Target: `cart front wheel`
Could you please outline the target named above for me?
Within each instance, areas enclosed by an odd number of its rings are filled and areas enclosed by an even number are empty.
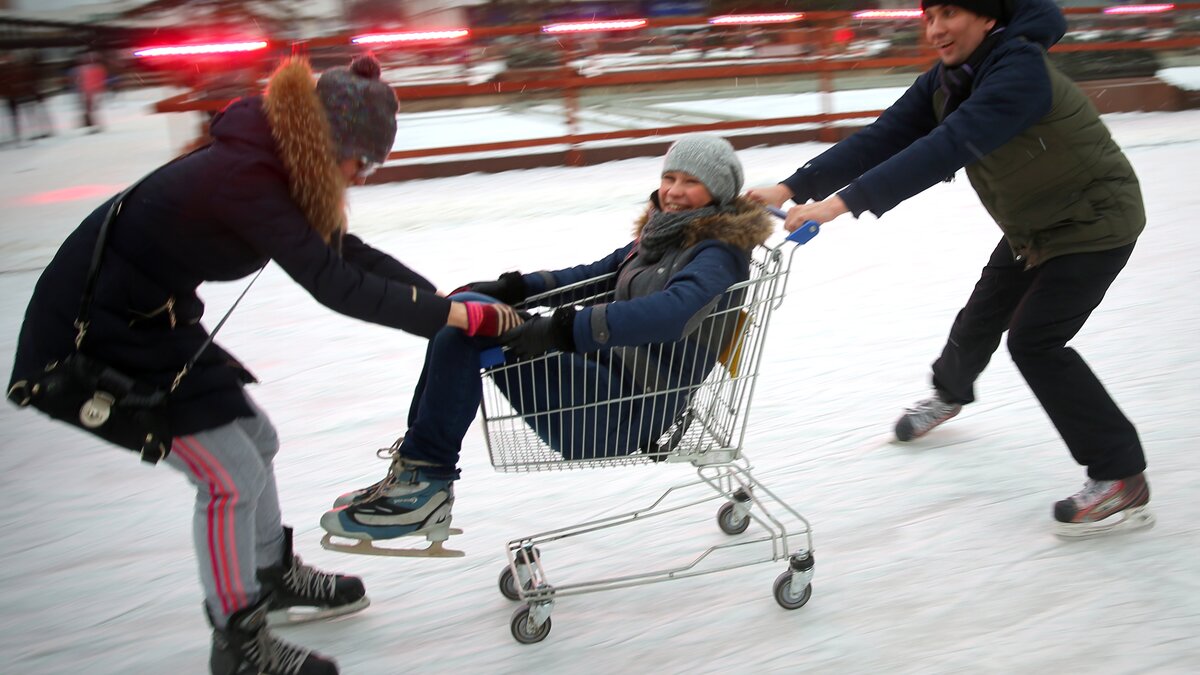
[[[742,534],[748,527],[750,523],[750,517],[748,514],[739,519],[735,515],[735,502],[727,502],[720,507],[717,514],[717,521],[721,530],[727,534],[732,535]]]
[[[513,601],[517,601],[521,599],[516,580],[512,571],[511,567],[505,566],[499,576],[498,583],[499,589],[503,596],[508,599]],[[524,586],[524,590],[529,590],[531,586],[531,582],[526,582]]]
[[[812,590],[811,583],[806,585],[803,589],[793,589],[793,578],[791,570],[783,573],[775,580],[773,590],[775,598],[779,605],[785,609],[792,610],[797,609],[805,605],[811,597]]]
[[[510,626],[513,637],[522,644],[532,644],[540,642],[546,638],[551,629],[551,620],[548,616],[542,626],[534,626],[530,618],[530,608],[527,604],[516,609],[513,614]]]

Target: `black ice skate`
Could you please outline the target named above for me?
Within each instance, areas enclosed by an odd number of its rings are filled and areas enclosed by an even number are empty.
[[[911,408],[907,409],[895,425],[895,434],[898,441],[907,442],[922,437],[941,424],[957,415],[962,410],[962,405],[944,401],[938,393],[932,397],[921,401]]]
[[[1088,479],[1080,492],[1055,504],[1056,535],[1066,538],[1087,538],[1122,531],[1129,531],[1153,526],[1155,519],[1149,508],[1150,490],[1144,475],[1140,473],[1120,480],[1100,480]]]
[[[264,598],[254,605],[237,611],[231,616],[225,629],[214,629],[212,648],[210,655],[210,670],[213,675],[338,675],[339,671],[335,662],[310,650],[289,643],[275,636],[267,626],[267,613],[269,609],[269,598]]]
[[[330,618],[361,611],[371,604],[359,577],[325,572],[303,564],[301,558],[293,553],[292,541],[293,535],[292,528],[284,526],[284,541],[282,562],[274,567],[258,569],[257,576],[265,594],[270,593],[269,618],[272,625],[299,623]]]

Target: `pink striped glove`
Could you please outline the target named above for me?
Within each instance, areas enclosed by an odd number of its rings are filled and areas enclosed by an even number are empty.
[[[520,315],[509,305],[498,303],[488,303],[469,301],[463,303],[467,313],[467,327],[464,332],[469,336],[496,337],[520,325],[523,321]]]

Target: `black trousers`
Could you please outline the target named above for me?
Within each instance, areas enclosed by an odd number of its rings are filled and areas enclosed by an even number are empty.
[[[1059,256],[1027,271],[1003,238],[991,256],[965,306],[957,314],[941,356],[933,363],[933,384],[944,400],[966,404],[974,401],[973,385],[1000,343],[1004,330],[1009,330],[1007,344],[1012,359],[1077,462],[1086,467],[1090,478],[1110,481],[1143,472],[1146,461],[1137,432],[1078,353],[1066,345],[1084,325],[1130,257],[1134,244],[1106,251]]]

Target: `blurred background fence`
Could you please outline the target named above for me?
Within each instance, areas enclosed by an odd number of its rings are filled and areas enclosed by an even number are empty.
[[[900,8],[834,11],[691,13],[713,7],[713,2],[658,2],[653,16],[637,16],[648,2],[588,2],[589,17],[553,9],[573,3],[542,3],[540,14],[519,3],[491,3],[455,16],[467,25],[391,25],[368,14],[359,27],[310,38],[269,23],[240,24],[235,14],[212,20],[203,30],[92,26],[76,36],[104,53],[124,85],[170,84],[183,90],[157,103],[158,112],[211,115],[237,96],[258,91],[280,57],[302,52],[318,69],[346,63],[355,54],[374,51],[401,101],[400,131],[394,151],[376,181],[559,164],[578,165],[661,152],[672,136],[691,131],[721,132],[739,146],[837,140],[879,115],[881,89],[905,87],[936,59],[923,40],[920,11]],[[1181,109],[1200,105],[1196,92],[1177,88],[1156,77],[1163,69],[1200,67],[1200,3],[1066,8],[1070,32],[1050,53],[1060,67],[1084,86],[1102,111]],[[4,24],[0,47],[60,50],[69,27]],[[443,133],[404,133],[409,126],[432,127]]]

